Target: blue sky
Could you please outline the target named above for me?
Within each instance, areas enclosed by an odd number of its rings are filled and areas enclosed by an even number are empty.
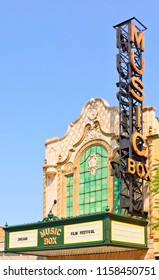
[[[107,100],[111,106],[118,105],[118,101],[116,97],[118,76],[116,68],[116,34],[113,26],[134,16],[148,28],[145,32],[145,72],[143,76],[145,97],[144,104],[152,105],[157,109],[156,113],[159,117],[158,92],[158,76],[159,54],[158,50],[159,42],[159,0],[146,1],[89,0],[0,0],[0,107],[0,127],[1,131],[0,144],[0,170],[1,176],[0,185],[0,225],[4,226],[7,221],[9,225],[34,222],[42,220],[43,188],[43,176],[42,167],[44,162],[45,146],[45,140],[54,136],[62,137],[66,132],[69,124],[78,117],[85,103],[93,97],[101,97]]]

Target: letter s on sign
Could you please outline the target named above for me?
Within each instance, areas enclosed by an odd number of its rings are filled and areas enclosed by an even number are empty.
[[[144,99],[144,93],[142,89],[144,88],[144,85],[141,80],[140,80],[135,76],[134,75],[131,79],[131,83],[133,88],[132,87],[131,93],[134,99],[135,98],[137,101],[142,102]],[[137,94],[136,92],[137,90]]]

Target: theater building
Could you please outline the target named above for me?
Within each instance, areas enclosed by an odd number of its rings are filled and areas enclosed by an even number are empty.
[[[56,259],[154,259],[159,257],[159,233],[151,228],[148,224],[154,215],[158,215],[154,207],[153,197],[149,192],[149,187],[145,183],[144,190],[144,213],[148,214],[142,217],[129,214],[125,209],[121,209],[120,204],[120,199],[119,180],[113,173],[111,161],[119,161],[119,156],[118,152],[119,146],[118,142],[119,126],[119,111],[118,107],[111,107],[106,100],[99,98],[93,98],[86,103],[78,119],[72,122],[69,126],[65,135],[60,138],[54,137],[46,140],[45,145],[45,159],[43,169],[44,186],[43,203],[43,219],[41,222],[16,226],[10,226],[5,228],[5,253],[27,255],[37,256],[37,258]],[[143,124],[147,147],[147,164],[150,169],[156,164],[155,159],[159,157],[159,121],[155,114],[155,108],[148,106],[143,106]]]
[[[43,201],[43,218],[41,222],[23,225],[5,227],[5,254],[14,253],[48,259],[95,259],[118,260],[125,259],[138,260],[159,258],[159,232],[152,227],[153,218],[159,216],[159,212],[155,207],[155,199],[150,190],[153,186],[151,179],[152,173],[159,157],[159,121],[155,114],[155,108],[143,105],[144,97],[144,85],[142,78],[144,71],[144,32],[146,28],[141,22],[134,17],[115,26],[117,37],[117,46],[118,52],[116,60],[119,79],[117,83],[118,91],[117,96],[119,103],[118,107],[111,107],[106,100],[99,98],[93,98],[86,103],[78,119],[70,124],[65,135],[60,138],[54,137],[45,141],[45,159],[43,169],[44,186]]]

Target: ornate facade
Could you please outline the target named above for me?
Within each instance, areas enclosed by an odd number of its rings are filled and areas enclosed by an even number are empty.
[[[119,192],[118,179],[113,175],[113,171],[111,165],[112,160],[119,161],[117,150],[118,146],[119,120],[119,114],[118,107],[112,107],[104,100],[100,98],[92,98],[84,107],[78,119],[71,123],[66,134],[61,138],[51,138],[46,141],[46,148],[45,163],[43,168],[44,174],[44,201],[43,214],[45,218],[51,210],[55,216],[62,218],[67,218],[107,211],[118,214],[126,214],[119,208]],[[144,106],[143,111],[143,121],[144,134],[147,140],[147,164],[151,171],[156,163],[154,159],[159,158],[159,121],[155,115],[155,108],[148,106]],[[149,249],[143,258],[154,258],[155,254],[159,255],[158,235],[148,226],[149,245]],[[148,213],[148,217],[150,221],[155,214],[153,198],[149,193],[149,187],[145,184],[144,193],[144,211]]]
[[[119,111],[118,107],[112,107],[104,100],[100,98],[93,98],[86,103],[78,119],[70,124],[67,133],[61,138],[51,138],[46,140],[45,145],[45,159],[43,169],[44,187],[43,200],[43,221],[36,223],[6,227],[5,229],[5,252],[7,255],[2,257],[3,259],[7,258],[8,254],[17,254],[26,255],[31,258],[58,259],[98,259],[115,260],[130,259],[134,260],[155,259],[159,259],[159,233],[149,226],[152,222],[154,217],[159,215],[158,211],[155,209],[154,198],[149,190],[152,186],[151,184],[147,185],[145,180],[144,189],[144,211],[147,215],[146,219],[141,216],[133,216],[125,210],[120,208],[120,201],[119,178],[112,168],[111,162],[119,162]],[[146,139],[146,148],[147,166],[150,170],[152,176],[152,170],[156,163],[156,159],[159,158],[159,121],[155,114],[155,108],[148,106],[143,106],[143,132]]]
[[[118,123],[118,107],[110,107],[108,103],[104,100],[99,98],[95,98],[90,100],[84,107],[80,116],[77,120],[71,123],[65,136],[59,139],[55,138],[48,139],[45,144],[46,146],[46,158],[44,166],[44,217],[48,214],[53,205],[53,213],[60,217],[68,217],[67,209],[66,205],[72,204],[72,209],[69,216],[77,216],[85,213],[92,213],[96,212],[96,208],[90,204],[91,210],[88,211],[80,209],[79,205],[79,201],[86,200],[86,196],[92,192],[92,203],[98,201],[96,196],[99,196],[99,202],[101,202],[100,195],[103,197],[101,187],[99,187],[98,194],[96,189],[93,189],[93,186],[97,185],[97,178],[100,177],[100,180],[104,180],[106,196],[103,208],[96,205],[95,207],[99,208],[98,212],[109,206],[110,210],[114,207],[113,202],[112,190],[113,182],[113,177],[110,176],[111,172],[110,161],[114,156],[114,152],[117,147]],[[83,191],[84,196],[83,197],[80,188],[86,188],[87,187],[82,185],[82,175],[88,182],[88,190]],[[54,205],[54,200],[57,200],[57,204]],[[70,186],[72,181],[72,191]],[[91,179],[92,183],[92,191],[91,188]]]

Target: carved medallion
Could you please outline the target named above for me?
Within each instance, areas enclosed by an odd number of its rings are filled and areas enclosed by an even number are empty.
[[[70,162],[65,165],[65,170],[64,168],[65,172],[69,172],[68,173],[73,171],[73,164]]]
[[[89,119],[92,120],[93,120],[97,117],[98,113],[97,109],[93,108],[89,113]]]
[[[96,170],[98,166],[98,159],[95,153],[92,153],[88,159],[88,163],[89,169],[91,174],[95,174]]]

